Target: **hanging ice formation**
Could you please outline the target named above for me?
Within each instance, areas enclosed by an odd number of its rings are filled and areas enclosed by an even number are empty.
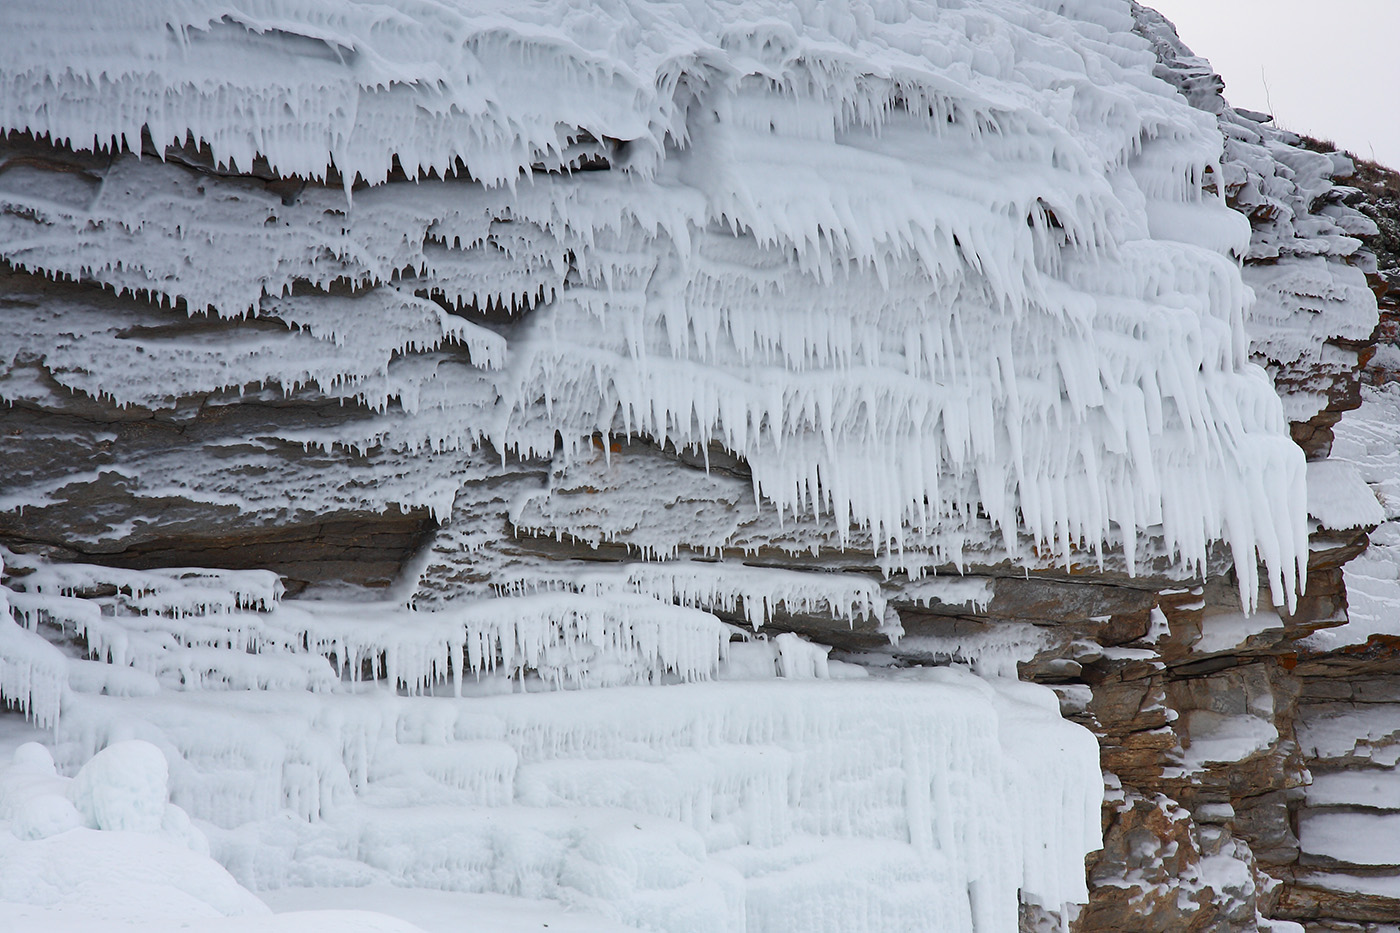
[[[778,611],[899,627],[885,600],[887,579],[977,564],[1175,566],[1182,577],[1204,573],[1213,543],[1229,545],[1246,605],[1259,598],[1261,562],[1273,603],[1291,605],[1307,556],[1304,464],[1265,371],[1247,361],[1246,221],[1223,204],[1220,130],[1159,79],[1125,0],[890,0],[883,2],[356,3],[350,0],[10,0],[0,18],[0,254],[10,271],[0,313],[0,400],[21,406],[56,392],[180,420],[190,399],[331,402],[205,443],[217,457],[146,448],[78,476],[60,464],[0,481],[0,511],[48,508],[76,483],[112,483],[153,511],[178,498],[275,526],[290,515],[428,509],[443,526],[418,567],[413,607],[285,600],[274,574],[256,571],[125,571],[8,553],[0,600],[0,697],[57,730],[59,766],[71,770],[117,738],[147,738],[167,753],[171,791],[246,885],[353,878],[561,899],[647,929],[1015,930],[1017,897],[1053,905],[1084,898],[1083,853],[1097,844],[1099,780],[1092,738],[1060,722],[1046,692],[949,673],[864,677],[792,633],[746,640]],[[627,548],[631,561],[543,560],[514,546],[514,533]],[[795,572],[737,563],[762,554],[862,554],[864,573]],[[149,522],[96,515],[71,528],[69,543],[101,551]],[[914,601],[985,604],[988,588],[945,578],[903,584]],[[425,847],[447,807],[464,849]],[[494,698],[515,686],[619,689]],[[637,838],[620,837],[608,807],[636,811]],[[523,862],[506,825],[540,843]],[[863,852],[856,875],[833,851]]]
[[[213,856],[251,889],[379,884],[550,899],[633,929],[668,931],[1014,931],[1018,903],[1069,904],[1087,898],[1082,857],[1099,844],[1100,775],[1094,736],[1062,720],[1050,689],[941,667],[878,675],[826,658],[826,649],[786,632],[770,642],[735,642],[715,617],[588,582],[589,595],[506,597],[439,612],[413,612],[396,605],[283,600],[275,576],[262,572],[130,571],[5,554],[16,589],[0,588],[14,615],[0,618],[0,689],[42,723],[55,725],[54,757],[73,783],[33,766],[33,745],[0,768],[0,863],[18,870],[68,850],[77,861],[170,858],[132,849],[140,840],[58,836],[71,828],[139,830]],[[136,912],[88,900],[65,882],[25,887],[23,872],[15,884],[0,883],[0,911],[53,907],[114,921],[171,919],[191,909],[183,896]],[[576,686],[600,686],[641,666],[677,680],[718,675],[719,683],[516,694],[511,683],[528,669]],[[246,891],[205,878],[196,890],[217,914],[247,913]],[[699,599],[707,574],[677,571],[632,585]],[[144,775],[110,763],[139,753],[160,766],[158,793]],[[185,894],[195,881],[188,852],[169,873]],[[86,658],[67,656],[50,642],[86,646]],[[374,689],[373,679],[404,689]]]
[[[893,566],[964,561],[969,548],[1066,561],[1119,546],[1133,567],[1144,533],[1198,572],[1214,539],[1231,545],[1246,602],[1254,601],[1257,552],[1279,605],[1289,600],[1305,550],[1302,466],[1264,373],[1248,364],[1238,257],[1248,247],[1248,224],[1214,197],[1221,140],[1213,122],[1155,79],[1125,4],[1084,0],[1047,11],[1037,3],[667,6],[662,29],[649,5],[431,8],[308,3],[152,4],[132,0],[69,11],[95,22],[91,33],[63,29],[51,3],[6,4],[0,126],[83,149],[137,153],[151,144],[226,170],[341,182],[282,197],[262,187],[126,155],[69,175],[36,172],[15,158],[1,177],[3,255],[14,267],[94,282],[196,311],[279,320],[294,333],[252,330],[235,346],[166,345],[83,324],[92,309],[48,306],[5,341],[9,357],[44,356],[58,381],[76,390],[144,406],[192,392],[251,385],[310,386],[396,414],[363,434],[302,437],[319,443],[467,451],[482,443],[525,458],[586,450],[594,434],[639,434],[684,448],[718,442],[750,465],[755,492],[781,516],[832,515],[840,541],[893,555]],[[386,482],[383,498],[449,509],[451,483]],[[355,297],[288,297],[294,285],[350,285]],[[446,346],[466,346],[470,368],[433,355]],[[418,185],[382,184],[401,168]]]

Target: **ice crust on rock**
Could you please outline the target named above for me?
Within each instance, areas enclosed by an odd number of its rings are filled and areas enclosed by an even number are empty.
[[[280,582],[267,571],[128,571],[91,565],[50,563],[27,555],[7,555],[10,565],[28,570],[21,593],[0,589],[32,630],[41,624],[65,637],[80,637],[91,659],[157,677],[174,677],[186,688],[330,690],[341,678],[378,680],[416,692],[447,684],[459,694],[464,680],[484,672],[523,676],[527,671],[558,683],[578,686],[658,680],[670,675],[687,681],[708,678],[724,658],[730,629],[708,612],[669,601],[678,588],[674,571],[661,600],[603,575],[582,578],[573,590],[476,601],[421,613],[391,602],[351,603],[318,600],[279,604]],[[0,682],[0,696],[21,707],[34,703],[32,678],[17,667],[12,679]],[[52,653],[54,675],[62,680],[65,658],[44,639],[34,634],[31,641]],[[101,589],[114,588],[115,594],[86,600],[71,594]],[[42,708],[43,724],[53,723],[58,711]],[[111,680],[102,680],[98,691],[113,692]]]
[[[57,723],[61,695],[64,686],[66,658],[57,648],[33,630],[33,626],[22,625],[13,605],[14,593],[0,584],[0,701],[5,707],[18,709],[42,728]],[[4,571],[4,555],[0,553],[0,572]]]
[[[1063,721],[1049,689],[948,668],[916,669],[853,680],[833,679],[825,647],[786,632],[774,638],[768,664],[724,668],[730,629],[705,612],[583,577],[576,592],[495,598],[439,612],[283,598],[265,572],[194,574],[111,570],[9,554],[13,576],[4,590],[51,639],[86,623],[88,649],[113,670],[146,671],[154,689],[129,693],[75,677],[64,691],[52,745],[65,779],[42,747],[26,745],[0,777],[0,858],[64,859],[80,848],[103,862],[132,847],[165,866],[170,843],[208,849],[248,888],[371,883],[553,899],[636,928],[664,930],[1013,930],[1020,895],[1058,904],[1086,898],[1082,856],[1099,844],[1097,743],[1087,731]],[[654,591],[701,601],[712,573],[676,567]],[[668,685],[548,691],[549,681],[598,686],[612,670],[624,681],[671,671]],[[204,885],[194,895],[227,914],[203,868],[160,883]],[[575,618],[592,599],[613,615],[594,623]],[[175,896],[170,911],[208,917],[208,908]],[[818,588],[812,596],[832,613],[854,610]],[[5,899],[46,909],[70,896],[38,901],[11,893]],[[706,622],[696,642],[678,614]],[[562,624],[554,641],[523,633]],[[683,683],[713,673],[725,674],[722,683]],[[7,697],[26,684],[4,680],[0,690]],[[136,833],[169,842],[123,842]],[[615,653],[580,656],[590,644]],[[591,623],[611,642],[592,643]],[[74,670],[96,661],[62,658]]]
[[[1246,360],[1248,295],[1234,258],[1249,248],[1238,216],[1220,204],[1219,130],[1150,73],[1154,58],[1125,7],[1084,1],[1057,7],[990,1],[954,9],[931,3],[668,8],[665,30],[643,2],[602,9],[323,6],[315,3],[105,4],[85,13],[98,34],[124,37],[109,50],[60,28],[47,4],[7,4],[1,67],[8,85],[0,126],[62,141],[140,151],[143,127],[158,148],[189,141],[217,166],[320,179],[328,168],[373,186],[353,193],[313,186],[282,198],[255,183],[124,155],[84,173],[44,173],[11,158],[1,175],[0,250],[15,267],[91,281],[228,317],[291,317],[283,348],[261,344],[277,332],[254,327],[246,361],[230,369],[187,344],[147,343],[174,382],[134,383],[122,357],[68,379],[78,390],[131,403],[239,384],[312,385],[403,414],[395,447],[470,450],[486,439],[500,453],[567,458],[597,434],[636,434],[694,449],[716,440],[749,464],[755,492],[782,516],[831,515],[841,545],[858,538],[898,564],[956,561],[987,534],[1016,560],[1121,547],[1131,569],[1145,531],[1195,573],[1214,539],[1232,546],[1246,603],[1254,600],[1256,555],[1265,562],[1274,603],[1287,605],[1306,557],[1303,470],[1268,382]],[[422,302],[433,295],[460,309],[514,308],[506,339],[476,323],[453,322]],[[473,375],[413,365],[414,355],[448,344],[466,345]],[[52,323],[38,322],[26,355],[66,373]],[[361,298],[286,296],[295,282],[368,290]],[[461,177],[386,184],[394,156],[407,174]],[[394,323],[381,329],[327,324],[373,313]],[[443,406],[422,406],[416,394],[446,378]],[[301,440],[362,445],[366,438],[329,435]],[[610,171],[543,172],[605,164]]]
[[[1134,2],[1133,12],[1138,32],[1152,44],[1159,63],[1153,72],[1171,83],[1194,108],[1216,117],[1226,145],[1221,166],[1225,193],[1236,210],[1249,218],[1251,231],[1245,276],[1260,292],[1251,319],[1263,319],[1264,326],[1250,329],[1252,339],[1264,346],[1283,340],[1283,347],[1261,353],[1279,363],[1317,350],[1321,341],[1299,340],[1299,332],[1311,329],[1319,337],[1365,338],[1376,323],[1375,305],[1365,300],[1362,279],[1369,265],[1374,270],[1374,257],[1362,251],[1361,237],[1376,234],[1376,223],[1342,201],[1346,189],[1335,183],[1355,173],[1355,165],[1347,154],[1315,152],[1298,136],[1273,125],[1269,115],[1231,107],[1222,94],[1223,83],[1206,60],[1194,55],[1182,42],[1173,25],[1158,12]],[[1321,328],[1335,328],[1324,335]]]

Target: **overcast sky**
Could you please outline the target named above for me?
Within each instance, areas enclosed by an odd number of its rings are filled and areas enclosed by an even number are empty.
[[[1198,54],[1208,58],[1227,83],[1226,96],[1232,105],[1273,113],[1279,126],[1333,140],[1340,147],[1400,168],[1400,0],[1143,0],[1175,23],[1183,40]]]

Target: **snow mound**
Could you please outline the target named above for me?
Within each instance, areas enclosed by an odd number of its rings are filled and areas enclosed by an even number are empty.
[[[85,763],[74,778],[70,793],[78,811],[87,825],[100,830],[124,830],[142,832],[155,832],[162,828],[168,796],[168,770],[165,758],[159,749],[147,742],[129,741],[108,746]]]

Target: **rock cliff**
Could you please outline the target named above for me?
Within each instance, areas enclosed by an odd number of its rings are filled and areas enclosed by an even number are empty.
[[[0,115],[0,550],[13,617],[64,653],[0,641],[27,685],[58,669],[52,696],[0,676],[8,704],[77,722],[58,734],[74,768],[105,742],[99,705],[177,689],[332,691],[365,675],[414,696],[498,667],[523,683],[588,687],[734,676],[745,663],[788,676],[962,668],[1043,684],[1100,745],[1103,846],[1087,858],[1087,905],[1052,865],[1026,869],[1019,906],[1022,930],[1390,930],[1400,923],[1400,258],[1400,177],[1227,105],[1221,80],[1147,7],[1087,2],[914,5],[908,42],[891,23],[759,11],[741,28],[693,10],[683,27],[706,40],[680,56],[640,14],[617,24],[627,61],[595,22],[415,21],[407,52],[357,6],[282,22],[254,3],[184,24],[209,59],[167,57],[164,32],[133,27],[126,51],[69,44],[35,7],[8,14],[39,37],[0,56],[12,93]],[[340,788],[289,758],[266,797],[314,823]],[[251,885],[286,867],[237,835],[235,817],[205,812],[215,851]],[[778,929],[787,888],[748,881],[749,927]],[[587,733],[586,743],[640,745],[694,726],[656,714],[626,736]],[[892,686],[851,708],[813,693],[821,717],[852,723],[903,696]],[[214,783],[212,740],[171,773],[175,789]],[[560,772],[530,771],[513,791],[532,804],[566,794]],[[908,919],[947,893],[916,890],[881,907],[895,926]],[[301,659],[267,671],[228,662],[226,649]],[[1086,845],[1069,819],[1042,826],[1028,805],[1021,818],[1072,846]],[[271,48],[303,56],[294,80],[267,63]],[[773,731],[813,739],[795,708]],[[937,745],[936,717],[901,727]],[[140,619],[200,618],[196,634]],[[375,607],[317,616],[336,597]],[[701,705],[739,721],[718,688]],[[384,762],[346,781],[397,778]],[[457,724],[456,740],[507,742]],[[840,821],[818,806],[794,823]],[[231,627],[219,612],[258,615]]]

